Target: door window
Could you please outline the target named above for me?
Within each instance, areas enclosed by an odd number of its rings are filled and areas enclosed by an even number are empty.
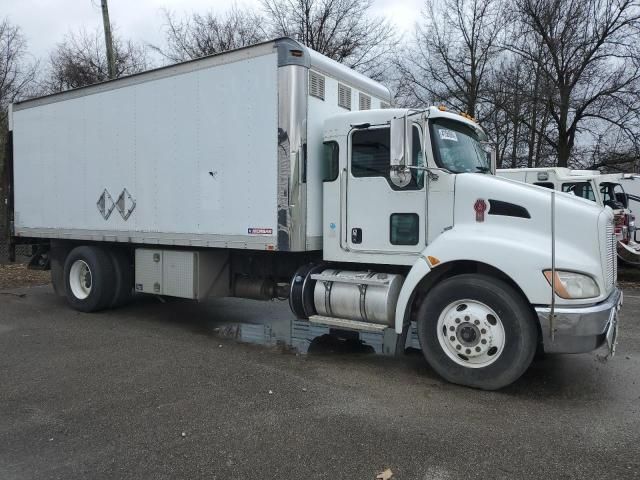
[[[600,185],[600,192],[603,199],[603,204],[606,206],[610,206],[612,209],[627,208],[628,201],[627,200],[626,195],[621,185],[607,182]]]
[[[390,186],[394,189],[401,189],[390,182],[390,127],[355,130],[352,135],[352,153],[351,172],[354,177],[381,177],[386,178]],[[424,166],[424,157],[421,144],[420,130],[417,126],[413,126],[413,140],[411,165],[416,166]],[[402,190],[418,190],[423,188],[424,182],[424,171],[411,170],[412,178],[410,183]]]
[[[419,241],[419,216],[415,213],[393,213],[390,217],[390,243],[394,245],[417,245]]]

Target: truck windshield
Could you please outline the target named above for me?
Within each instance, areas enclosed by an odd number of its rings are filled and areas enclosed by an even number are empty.
[[[439,167],[444,168],[454,173],[475,172],[490,173],[490,156],[484,149],[481,142],[485,138],[479,138],[478,132],[462,123],[446,119],[437,119],[431,122],[431,135],[435,159]]]

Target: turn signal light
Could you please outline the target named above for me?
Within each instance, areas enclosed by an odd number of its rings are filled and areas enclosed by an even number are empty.
[[[576,272],[556,270],[553,274],[551,270],[546,270],[542,272],[550,285],[553,285],[555,293],[560,297],[566,299],[581,299],[597,297],[600,293],[599,289],[595,281],[590,276]]]

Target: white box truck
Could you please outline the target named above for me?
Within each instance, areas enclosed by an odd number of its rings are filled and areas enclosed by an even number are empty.
[[[96,85],[17,103],[11,113],[12,186],[9,200],[12,241],[39,245],[32,263],[51,268],[54,288],[77,310],[93,311],[120,305],[133,291],[198,299],[209,295],[288,300],[296,317],[341,330],[392,334],[402,352],[410,322],[416,322],[422,350],[431,367],[450,382],[486,389],[498,389],[521,377],[539,347],[548,352],[587,352],[607,343],[613,351],[621,293],[616,287],[614,217],[599,206],[494,176],[481,127],[470,119],[438,108],[390,109],[387,88],[295,42],[285,38]]]

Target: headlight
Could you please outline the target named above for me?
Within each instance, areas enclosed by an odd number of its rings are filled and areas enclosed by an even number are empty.
[[[587,275],[579,273],[559,270],[555,270],[555,293],[560,297],[566,299],[581,299],[597,297],[600,293],[599,288],[593,278]],[[552,270],[545,270],[543,273],[550,285],[552,285]]]

